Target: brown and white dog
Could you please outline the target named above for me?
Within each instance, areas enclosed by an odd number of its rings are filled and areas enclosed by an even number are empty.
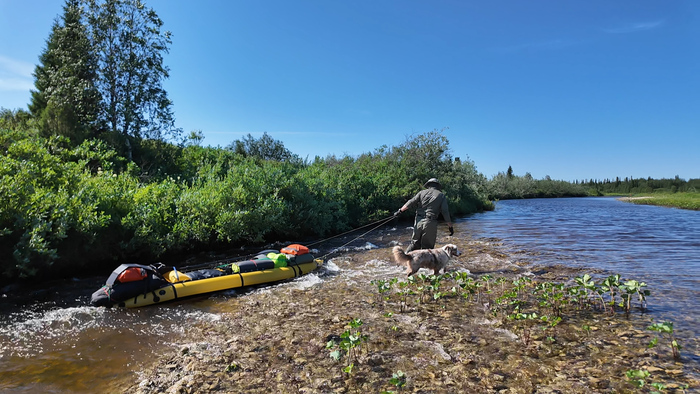
[[[444,271],[447,264],[453,257],[462,255],[455,244],[448,244],[440,248],[432,249],[426,249],[414,250],[407,253],[399,246],[395,246],[392,251],[396,263],[403,265],[407,267],[407,276],[413,275],[421,268],[432,269],[434,275],[439,273],[440,269]]]

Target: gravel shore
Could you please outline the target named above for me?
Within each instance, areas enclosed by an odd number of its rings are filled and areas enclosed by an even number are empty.
[[[390,297],[380,293],[372,280],[394,277],[404,280],[401,270],[391,263],[389,240],[378,248],[345,253],[330,260],[325,273],[318,283],[303,289],[286,286],[277,286],[228,299],[220,321],[197,324],[189,329],[186,342],[160,358],[126,391],[138,393],[356,393],[404,392],[433,393],[547,393],[635,392],[638,388],[625,376],[628,370],[644,370],[650,373],[647,383],[656,382],[665,384],[667,392],[685,392],[685,384],[692,390],[699,388],[697,368],[674,360],[661,347],[650,350],[647,346],[655,334],[645,329],[649,318],[624,317],[588,311],[566,314],[557,326],[551,329],[509,319],[494,311],[495,294],[467,301],[457,296],[420,300],[414,294],[404,304],[396,294]],[[568,267],[541,267],[510,261],[487,240],[463,240],[457,244],[464,254],[448,268],[454,272],[468,272],[477,279],[482,275],[564,282],[583,273]],[[342,354],[338,362],[329,355],[344,333],[366,336],[350,354]],[[362,324],[353,328],[349,323],[354,320]]]

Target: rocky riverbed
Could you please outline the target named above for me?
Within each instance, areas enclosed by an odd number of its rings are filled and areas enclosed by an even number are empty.
[[[390,248],[399,238],[395,236],[370,240],[368,247],[335,254],[327,259],[318,276],[299,286],[293,282],[260,288],[216,304],[221,320],[196,323],[187,330],[186,339],[147,368],[126,391],[140,393],[199,393],[203,392],[240,393],[353,393],[408,392],[431,393],[571,393],[648,392],[652,383],[666,392],[690,392],[699,388],[698,354],[683,353],[680,361],[673,358],[663,336],[655,348],[647,347],[657,334],[647,329],[651,318],[637,313],[606,313],[598,308],[569,307],[562,310],[560,322],[548,308],[540,307],[531,294],[537,282],[568,283],[585,272],[567,267],[538,267],[536,263],[512,261],[498,251],[492,240],[438,239],[438,246],[453,241],[465,253],[448,267],[450,274],[436,286],[428,278],[406,286],[404,271],[391,262]],[[515,318],[511,296],[515,290],[524,316]],[[688,348],[698,349],[697,343],[685,344]]]

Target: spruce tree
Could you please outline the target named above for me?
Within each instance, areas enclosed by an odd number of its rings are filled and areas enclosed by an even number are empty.
[[[101,128],[98,122],[100,97],[95,85],[97,77],[97,64],[84,22],[84,13],[79,0],[67,0],[63,8],[63,16],[55,21],[45,49],[39,58],[40,64],[36,66],[34,74],[36,90],[33,90],[29,110],[37,121],[39,131],[43,136],[60,135],[69,137],[75,145],[86,139],[98,135]]]

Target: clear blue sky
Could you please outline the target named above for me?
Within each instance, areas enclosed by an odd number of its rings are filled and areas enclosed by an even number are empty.
[[[173,34],[173,43],[165,60],[172,72],[165,85],[174,106],[177,125],[187,131],[202,130],[205,144],[225,146],[247,134],[259,137],[264,131],[301,157],[359,154],[403,142],[409,135],[445,128],[454,156],[473,159],[479,171],[489,177],[512,166],[514,174],[568,180],[624,176],[700,178],[700,0],[569,1],[365,0],[354,1],[259,0],[146,0]],[[34,82],[31,74],[64,1],[57,0],[0,0],[0,108],[26,108]]]

